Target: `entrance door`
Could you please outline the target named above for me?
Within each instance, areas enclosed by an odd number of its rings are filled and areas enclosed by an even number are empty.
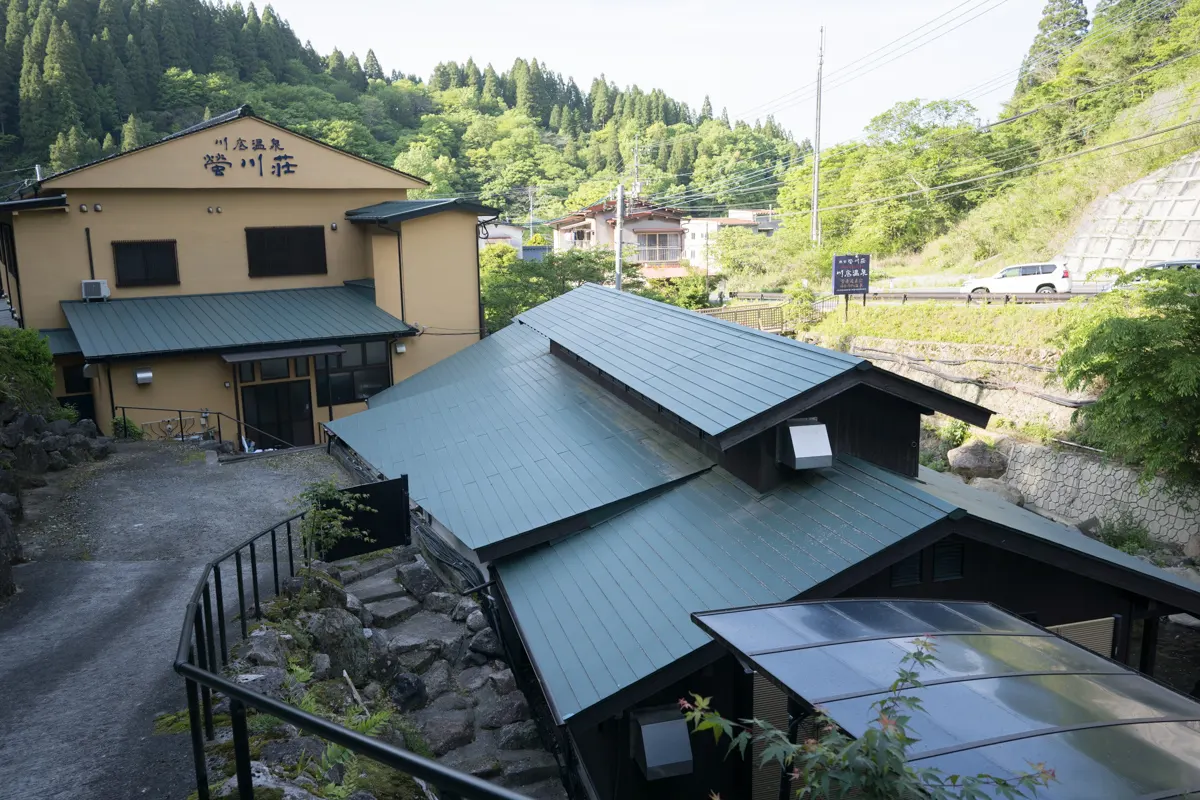
[[[310,445],[314,443],[311,406],[310,381],[303,380],[247,386],[242,388],[242,399],[247,427],[243,435],[260,449]]]

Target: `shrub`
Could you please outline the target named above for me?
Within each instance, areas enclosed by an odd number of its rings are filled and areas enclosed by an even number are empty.
[[[371,542],[366,532],[351,525],[353,513],[362,511],[371,512],[375,510],[362,503],[367,495],[341,491],[331,478],[311,483],[293,500],[293,506],[296,511],[305,515],[300,524],[302,542],[306,553],[313,558],[322,558],[335,544],[344,539],[359,539]]]
[[[112,426],[114,438],[122,438],[136,440],[144,439],[145,433],[141,427],[126,417],[114,417]]]
[[[1104,543],[1127,554],[1134,555],[1140,551],[1148,549],[1153,545],[1147,528],[1133,516],[1129,509],[1122,509],[1115,517],[1102,520],[1097,531],[1097,538]]]
[[[79,412],[76,406],[70,403],[60,404],[48,410],[44,417],[49,421],[53,421],[62,419],[66,419],[73,424],[79,420]]]
[[[0,399],[11,402],[22,408],[32,410],[48,410],[53,406],[54,376],[53,358],[47,341],[35,329],[0,328]]]

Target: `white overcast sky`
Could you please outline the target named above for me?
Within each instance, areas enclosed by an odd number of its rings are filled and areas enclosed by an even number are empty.
[[[810,91],[779,99],[812,83],[816,72],[818,27],[826,26],[826,88],[823,110],[822,146],[857,137],[872,117],[901,99],[953,97],[1018,68],[1035,32],[1044,0],[808,0],[628,0],[545,2],[538,0],[415,2],[408,0],[345,0],[333,7],[328,0],[272,0],[277,12],[289,21],[301,42],[309,38],[322,55],[334,47],[363,56],[372,47],[386,72],[395,69],[427,77],[438,61],[475,59],[481,68],[489,62],[503,72],[516,57],[535,58],[567,77],[572,75],[586,94],[592,77],[602,73],[622,87],[636,82],[643,90],[658,88],[698,109],[707,92],[717,113],[726,106],[732,116],[753,119],[768,110],[799,139],[812,137],[814,106]],[[851,63],[943,14],[916,43],[940,37],[885,64],[895,53]],[[994,119],[1013,85],[1008,80],[988,95],[969,94],[984,119]],[[845,78],[865,64],[879,67],[838,87],[839,68]]]

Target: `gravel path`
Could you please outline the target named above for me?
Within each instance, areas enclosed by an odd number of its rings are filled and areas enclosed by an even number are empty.
[[[152,736],[155,715],[187,707],[182,682],[171,669],[184,607],[204,563],[214,555],[291,514],[288,501],[310,481],[330,477],[345,485],[348,476],[322,451],[307,451],[222,465],[206,464],[203,452],[165,443],[122,444],[109,460],[49,476],[51,485],[26,493],[27,520],[18,530],[30,561],[14,570],[20,593],[0,609],[0,800],[145,797],[181,800],[196,787],[187,735]]]

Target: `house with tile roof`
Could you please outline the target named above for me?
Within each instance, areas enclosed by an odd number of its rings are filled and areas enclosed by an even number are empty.
[[[496,216],[490,208],[459,199],[413,200],[407,196],[426,182],[262,119],[243,106],[147,145],[43,177],[0,204],[0,279],[18,325],[43,331],[55,356],[56,396],[109,433],[116,418],[175,437],[227,439],[258,448],[313,444],[322,433],[321,424],[366,409],[365,399],[479,340],[483,333],[477,244],[480,215]]]
[[[327,424],[335,449],[382,480],[408,475],[411,497],[427,526],[429,559],[469,565],[480,581],[473,586],[492,611],[509,656],[562,758],[563,773],[576,797],[601,798],[777,797],[779,792],[748,762],[725,757],[709,738],[671,735],[653,747],[648,726],[691,691],[714,697],[713,706],[732,716],[787,720],[787,697],[693,623],[693,615],[720,609],[835,598],[900,598],[993,603],[1035,625],[1066,632],[1104,655],[1153,675],[1158,618],[1176,612],[1200,614],[1200,593],[1177,576],[917,463],[921,417],[936,411],[984,427],[989,410],[875,367],[867,360],[754,330],[603,287],[585,285],[519,315],[514,324],[370,398],[368,411]]]

